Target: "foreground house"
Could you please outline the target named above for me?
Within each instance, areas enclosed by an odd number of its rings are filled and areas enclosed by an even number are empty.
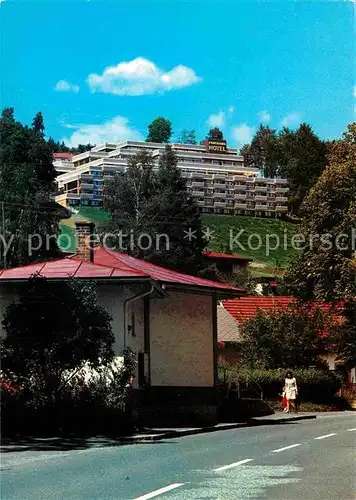
[[[246,296],[239,299],[230,299],[221,301],[218,307],[222,309],[218,315],[218,341],[220,341],[218,348],[219,357],[220,361],[224,361],[230,363],[238,363],[239,355],[239,349],[238,344],[242,339],[240,332],[241,325],[246,321],[250,319],[260,310],[267,312],[271,312],[284,310],[297,299],[290,296]],[[342,365],[342,362],[337,360],[337,354],[329,353],[320,357],[328,363],[330,370],[335,370],[337,367]],[[354,368],[349,371],[349,383],[356,383],[356,369]],[[315,303],[315,307],[319,307],[324,312],[328,311],[330,307],[328,304],[319,304]],[[234,321],[236,327],[234,330],[231,325],[231,320]]]
[[[146,407],[173,406],[185,407],[204,416],[206,420],[214,421],[216,417],[217,357],[217,304],[219,300],[245,295],[244,289],[172,271],[125,254],[104,248],[90,249],[86,243],[88,236],[92,235],[94,224],[85,222],[77,222],[78,251],[76,255],[56,260],[10,269],[0,270],[0,321],[7,305],[18,297],[24,284],[35,272],[50,280],[65,280],[71,277],[95,280],[98,287],[98,300],[112,316],[112,325],[115,336],[115,354],[120,357],[125,347],[131,347],[137,356],[137,371],[134,383],[138,403]]]

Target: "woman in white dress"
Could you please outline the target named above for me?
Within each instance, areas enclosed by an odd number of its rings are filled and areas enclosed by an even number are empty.
[[[284,387],[285,394],[287,401],[287,412],[289,413],[291,411],[291,407],[296,413],[296,399],[298,395],[298,391],[296,379],[293,375],[291,369],[286,372]]]

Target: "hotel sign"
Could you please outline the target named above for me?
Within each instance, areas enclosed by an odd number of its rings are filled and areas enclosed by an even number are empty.
[[[225,140],[207,140],[206,143],[206,147],[207,151],[213,153],[217,153],[226,152],[227,150],[227,145]]]

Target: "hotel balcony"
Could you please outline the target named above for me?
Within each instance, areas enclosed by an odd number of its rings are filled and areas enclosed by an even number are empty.
[[[212,174],[214,175],[212,176],[213,180],[225,180],[226,178],[226,174],[220,173],[222,174],[218,173],[214,173],[216,174]]]
[[[226,189],[226,184],[224,183],[218,182],[214,182],[214,188],[219,189]]]
[[[203,188],[204,186],[204,181],[192,181],[191,183],[191,187],[194,188]]]
[[[84,174],[82,174],[80,175],[80,179],[82,182],[85,181],[92,181],[93,179],[93,175],[88,173]]]
[[[203,207],[207,206],[207,205],[205,201],[198,200],[197,202],[196,200],[196,202],[199,207]]]
[[[64,193],[64,194],[60,196],[62,197],[64,196],[68,199],[80,199],[81,197],[81,195],[77,193]]]
[[[93,189],[93,182],[83,182],[83,180],[80,184],[81,188],[86,189]]]
[[[240,193],[235,193],[234,198],[237,200],[246,200],[246,194]]]
[[[260,192],[267,192],[267,186],[265,185],[261,185],[255,184],[255,188],[254,186],[256,193],[257,191]]]
[[[214,208],[225,208],[226,206],[226,202],[224,201],[215,201],[214,204]]]
[[[205,194],[204,190],[192,190],[191,192],[192,196],[200,197],[204,197],[205,195]]]
[[[83,193],[83,191],[80,195],[80,198],[83,199],[92,199],[93,197],[93,193]]]
[[[264,195],[256,194],[254,198],[256,202],[259,201],[267,201],[267,195]]]
[[[256,203],[255,208],[257,210],[265,211],[269,210],[269,207],[267,205],[263,205]]]
[[[286,197],[281,196],[277,196],[275,199],[276,202],[287,202],[288,200],[288,198]]]
[[[247,208],[247,204],[245,203],[243,203],[235,202],[235,206],[234,204],[235,209],[245,209]]]
[[[206,176],[204,172],[193,172],[195,173],[191,173],[190,177],[193,179],[205,179]]]
[[[278,193],[286,193],[290,190],[288,188],[276,187],[275,192]]]
[[[216,198],[220,198],[225,199],[227,195],[225,194],[227,193],[213,193],[213,197]]]
[[[243,175],[235,175],[234,174],[233,179],[236,183],[236,181],[240,181],[245,182],[247,178],[247,176]]]
[[[275,211],[278,212],[288,212],[288,207],[286,206],[276,206]]]

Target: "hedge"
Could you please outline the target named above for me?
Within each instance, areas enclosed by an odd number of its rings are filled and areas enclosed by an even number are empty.
[[[220,382],[224,384],[231,382],[239,385],[241,391],[255,390],[257,391],[262,390],[264,399],[279,399],[281,394],[285,376],[285,369],[275,369],[271,370],[257,369],[229,369],[225,367],[220,367]],[[296,377],[299,393],[300,401],[327,402],[335,395],[342,385],[342,378],[328,369],[305,368],[294,369],[292,374]]]

